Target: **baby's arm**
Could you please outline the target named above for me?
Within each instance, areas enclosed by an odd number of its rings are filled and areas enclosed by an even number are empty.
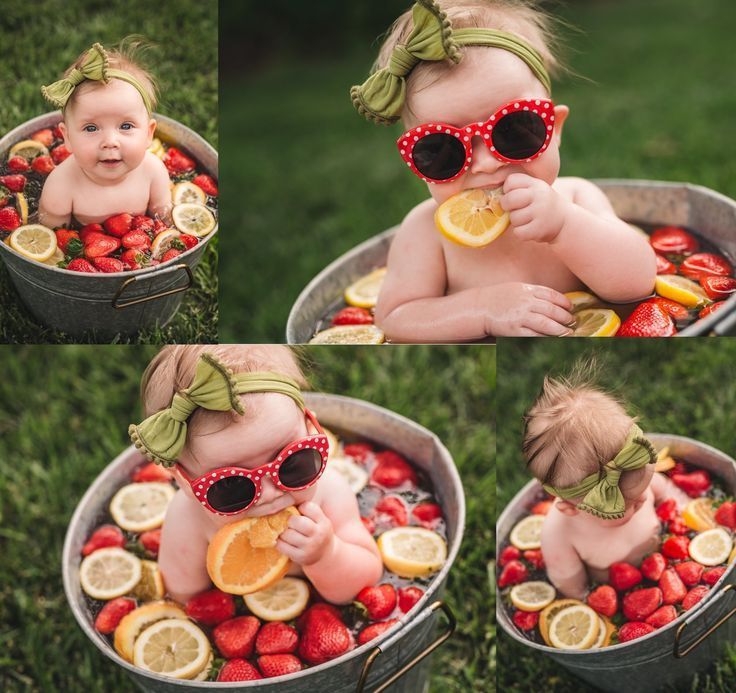
[[[552,507],[542,526],[541,541],[541,548],[548,577],[560,594],[565,597],[583,600],[589,588],[588,576],[585,565],[569,540],[564,527],[564,516]]]
[[[410,212],[393,240],[388,259],[388,270],[376,308],[376,322],[392,342],[445,342],[478,340],[490,336],[531,336],[564,334],[574,317],[568,312],[571,303],[560,293],[545,287],[514,282],[471,288],[446,296],[447,280],[444,252],[433,220],[434,200],[427,200]]]
[[[668,498],[674,498],[677,502],[679,508],[681,512],[686,506],[690,502],[691,498],[678,487],[665,475],[656,471],[653,475],[650,487],[654,494],[654,499],[655,505],[659,505],[660,503]]]
[[[167,169],[161,160],[150,152],[146,152],[146,165],[151,176],[150,193],[148,210],[154,218],[158,218],[167,223],[171,222],[170,214],[172,205],[171,188],[171,184]]]
[[[61,165],[50,172],[43,186],[39,203],[38,216],[39,223],[51,229],[67,226],[71,220],[72,212],[72,195],[68,183],[68,172]]]

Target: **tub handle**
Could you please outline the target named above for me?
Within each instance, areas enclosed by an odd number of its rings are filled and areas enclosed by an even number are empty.
[[[126,288],[132,283],[141,280],[145,280],[153,278],[150,273],[129,278],[124,281],[112,299],[112,307],[115,309],[121,309],[142,303],[159,299],[170,295],[188,290],[192,286],[194,279],[191,269],[187,264],[182,263],[156,273],[156,277],[182,269],[184,270],[187,276],[187,281],[184,285],[156,294],[128,301],[122,303],[118,302]]]
[[[420,653],[382,684],[373,690],[372,693],[381,693],[437,648],[453,634],[457,624],[454,614],[448,605],[439,599],[428,607],[428,611],[431,613],[439,609],[443,611],[448,621],[446,629]],[[376,646],[365,661],[356,689],[356,693],[362,693],[371,668],[375,660],[382,652],[380,646]]]
[[[674,644],[674,649],[673,653],[675,658],[683,658],[686,656],[699,645],[716,630],[736,613],[736,606],[712,626],[702,635],[684,649],[680,651],[680,639],[686,627],[691,620],[697,616],[695,613],[681,624],[676,632]],[[728,584],[722,589],[721,594],[724,594],[736,586],[733,584]]]

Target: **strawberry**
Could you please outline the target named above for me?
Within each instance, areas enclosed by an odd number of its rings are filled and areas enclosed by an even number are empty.
[[[13,231],[21,226],[21,220],[17,211],[12,207],[2,207],[0,210],[0,231]]]
[[[179,239],[184,246],[184,250],[188,250],[197,245],[198,241],[197,237],[187,234],[180,234]]]
[[[545,567],[544,559],[541,550],[533,549],[535,550],[528,550],[524,551],[523,555],[524,559],[532,565],[535,569],[539,570]]]
[[[163,162],[170,173],[173,174],[187,172],[195,169],[195,162],[178,149],[174,147],[170,147],[163,159]]]
[[[683,305],[672,300],[658,296],[648,300],[647,302],[657,304],[661,308],[676,321],[687,321],[690,316],[688,309]]]
[[[650,237],[650,243],[657,252],[664,254],[691,254],[695,252],[699,249],[698,241],[690,234],[681,227],[673,226],[668,226],[655,229]]]
[[[373,517],[369,517],[361,516],[361,521],[369,533],[372,535],[375,533],[376,527]]]
[[[661,553],[655,552],[645,557],[641,564],[640,569],[643,575],[648,579],[655,582],[659,580],[667,565],[667,561]]]
[[[73,254],[72,251],[80,252],[83,248],[79,235],[76,231],[64,228],[60,228],[55,231],[57,241],[57,245],[63,253],[67,254],[68,253]],[[72,245],[71,251],[67,251],[69,244],[73,239],[79,242]]]
[[[683,599],[688,591],[674,568],[671,567],[664,570],[658,584],[662,592],[664,604],[677,604]]]
[[[39,142],[48,148],[53,144],[54,140],[54,135],[51,129],[46,128],[38,131],[31,135],[31,139],[35,141]]]
[[[32,161],[31,168],[35,171],[43,175],[48,175],[55,167],[54,163],[50,156],[38,156]]]
[[[662,603],[662,592],[659,587],[650,587],[630,592],[624,596],[622,604],[625,617],[631,621],[642,621],[654,612]]]
[[[668,524],[667,529],[669,533],[677,535],[682,535],[687,534],[691,529],[687,526],[682,518],[678,516],[669,521]]]
[[[724,501],[717,509],[714,516],[715,521],[720,525],[727,527],[732,530],[736,530],[736,503],[728,501]]]
[[[63,134],[61,131],[60,127],[58,125],[53,128],[52,129],[52,133],[54,140],[63,140],[64,138]]]
[[[612,617],[616,612],[618,608],[617,593],[610,585],[601,585],[592,591],[587,598],[587,604],[598,613],[605,616]]]
[[[374,621],[382,620],[388,617],[395,609],[397,602],[397,594],[394,586],[388,583],[384,583],[376,586],[366,587],[359,592],[354,603],[357,608],[369,618]]]
[[[16,174],[14,175],[10,175],[0,176],[0,184],[6,187],[9,191],[17,193],[23,191],[27,180],[25,176],[20,174]]]
[[[267,655],[259,657],[257,661],[260,670],[264,677],[275,677],[295,673],[302,670],[303,666],[300,660],[292,654],[276,654],[272,655]]]
[[[695,561],[686,561],[676,564],[674,567],[679,577],[686,586],[692,586],[697,585],[700,581],[703,573],[704,567]]]
[[[98,273],[98,270],[84,258],[75,258],[68,264],[66,268],[67,270],[85,273]]]
[[[155,227],[154,220],[150,217],[146,215],[135,215],[132,219],[132,229],[135,229],[143,231],[147,233],[153,233]]]
[[[255,680],[263,678],[259,671],[247,660],[240,658],[227,660],[220,670],[217,679],[218,682],[225,682],[240,681]]]
[[[209,625],[214,626],[233,617],[235,612],[235,604],[232,596],[214,588],[192,597],[185,605],[185,611],[189,617],[205,625]]]
[[[390,628],[395,624],[399,622],[398,619],[391,619],[383,622],[370,624],[359,633],[357,639],[358,645],[362,645],[377,637]]]
[[[173,478],[173,474],[169,470],[154,462],[150,462],[136,468],[131,476],[131,481],[135,483],[152,482],[170,482]]]
[[[103,225],[107,233],[120,238],[126,235],[132,228],[133,217],[127,213],[122,213],[110,217],[103,222]]]
[[[210,176],[206,174],[198,174],[191,182],[201,188],[207,195],[214,197],[218,197],[218,189],[216,181]]]
[[[498,586],[502,589],[510,585],[518,584],[527,580],[529,575],[528,569],[526,567],[520,560],[512,560],[504,567],[498,581]]]
[[[102,634],[109,634],[113,633],[122,618],[136,608],[136,602],[132,599],[119,597],[105,603],[95,620],[95,629]]]
[[[239,657],[250,657],[253,653],[256,637],[261,623],[255,616],[239,616],[219,623],[212,631],[212,638],[221,655],[227,659],[231,659]]]
[[[689,555],[688,549],[690,541],[687,536],[669,536],[664,542],[661,548],[662,554],[668,558],[679,560],[687,559]]]
[[[120,256],[120,258],[126,265],[127,269],[132,270],[139,269],[144,266],[151,264],[149,255],[141,249],[137,248],[126,249]]]
[[[385,496],[375,505],[375,512],[387,516],[389,522],[392,527],[399,526],[406,526],[408,522],[407,510],[402,500],[397,496]]]
[[[167,229],[169,227],[161,220],[157,218],[154,221],[154,227],[153,231],[154,235],[156,235],[161,232]]]
[[[122,261],[116,258],[108,257],[97,257],[93,259],[93,265],[99,270],[104,273],[112,273],[125,271],[126,267]]]
[[[371,475],[371,480],[375,483],[388,488],[394,488],[409,483],[413,486],[417,486],[417,477],[415,472],[402,456],[392,450],[388,450],[376,454],[378,463],[374,468]]]
[[[295,628],[283,622],[270,622],[263,625],[257,635],[255,643],[255,650],[257,654],[262,655],[285,654],[295,652],[298,645],[299,637]]]
[[[162,262],[166,262],[175,258],[182,254],[182,251],[175,248],[171,248],[166,251],[161,259]]]
[[[675,335],[676,331],[674,323],[670,315],[660,306],[655,303],[645,302],[638,305],[626,320],[621,325],[616,335],[622,337],[663,337]]]
[[[618,634],[618,639],[619,643],[627,642],[644,636],[655,631],[654,626],[644,622],[631,621],[623,624],[619,629]]]
[[[726,301],[718,301],[705,307],[699,311],[698,316],[699,319],[702,319],[717,311],[725,305]]]
[[[105,233],[102,225],[94,223],[96,224],[90,224],[83,226],[79,232],[79,237],[84,244],[91,233]]]
[[[529,612],[518,610],[513,613],[512,621],[519,629],[527,631],[532,630],[536,627],[539,620],[539,612]]]
[[[656,507],[656,513],[661,521],[666,522],[675,518],[678,514],[678,510],[676,500],[672,498],[668,498]]]
[[[708,491],[711,486],[711,482],[709,474],[704,470],[697,470],[687,474],[672,473],[671,477],[672,481],[686,493],[691,497],[697,497]]]
[[[364,463],[373,452],[373,447],[367,443],[353,443],[353,444],[344,445],[343,452],[357,462]]]
[[[139,541],[146,550],[148,552],[157,558],[160,548],[161,528],[142,532],[139,537]]]
[[[682,601],[682,606],[684,610],[688,610],[701,601],[710,590],[707,586],[700,585],[692,588],[686,595]]]
[[[333,325],[352,325],[371,324],[374,322],[373,317],[369,311],[364,308],[349,306],[338,311],[333,317],[331,323]]]
[[[350,632],[334,609],[330,605],[316,604],[307,610],[300,620],[303,625],[303,629],[298,651],[301,659],[311,664],[319,664],[333,659],[354,648],[355,643]]]
[[[705,570],[702,575],[702,581],[707,585],[711,586],[715,585],[726,571],[728,567],[722,566]]]
[[[121,243],[120,239],[104,234],[94,233],[88,235],[84,247],[84,255],[89,260],[109,255],[121,247]]]
[[[676,461],[675,465],[667,473],[670,477],[674,474],[686,474],[691,471],[689,467],[684,462],[680,461]]]
[[[123,547],[125,544],[125,539],[123,534],[119,527],[109,524],[105,524],[97,528],[82,548],[82,555],[87,556],[101,548],[114,547]]]
[[[612,587],[619,592],[628,590],[639,584],[643,580],[642,573],[634,566],[625,562],[615,562],[609,568],[609,582]]]
[[[18,156],[14,156],[9,159],[7,163],[8,169],[14,173],[20,173],[28,171],[31,167],[29,163],[22,157]]]
[[[697,253],[685,259],[679,267],[680,274],[698,282],[703,276],[722,276],[727,277],[733,273],[733,267],[723,256],[710,253]]]
[[[553,504],[553,501],[549,500],[545,500],[537,503],[531,508],[531,513],[539,515],[547,515]]]
[[[512,560],[515,560],[521,558],[521,551],[517,548],[511,545],[509,545],[502,550],[499,557],[498,564],[502,567]]]
[[[55,165],[57,165],[61,163],[71,155],[71,152],[64,143],[56,147],[50,151],[50,155]]]
[[[406,613],[421,599],[424,594],[424,591],[418,587],[410,586],[409,587],[399,588],[398,593],[398,605],[402,613]]]
[[[671,262],[664,257],[658,254],[655,254],[656,258],[656,274],[676,274],[676,266]]]
[[[709,298],[715,301],[726,299],[736,291],[736,279],[732,277],[716,276],[704,276],[700,278],[700,283]]]
[[[413,509],[411,515],[424,527],[431,530],[435,528],[439,521],[443,519],[442,511],[438,504],[430,502],[424,502],[416,505]]]
[[[132,229],[132,230],[124,234],[121,239],[123,247],[128,248],[145,248],[147,249],[151,247],[151,241],[147,233],[140,229]]]
[[[646,618],[645,622],[655,628],[660,628],[677,618],[677,612],[674,606],[670,605],[663,605]]]

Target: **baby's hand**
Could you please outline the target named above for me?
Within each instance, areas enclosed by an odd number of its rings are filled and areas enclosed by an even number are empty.
[[[515,173],[508,176],[503,186],[504,194],[500,200],[502,208],[508,212],[515,235],[521,240],[527,240],[550,243],[556,239],[564,225],[566,201],[546,182],[522,173]]]
[[[281,534],[277,543],[278,550],[300,566],[308,566],[318,561],[326,555],[334,542],[335,536],[332,524],[317,504],[313,502],[308,501],[297,507],[301,515],[291,517],[288,524],[288,528]]]
[[[574,317],[569,311],[572,307],[570,301],[561,293],[548,287],[517,282],[510,282],[485,287],[483,297],[487,302],[486,333],[493,336],[560,336],[570,333],[570,327],[574,322]]]

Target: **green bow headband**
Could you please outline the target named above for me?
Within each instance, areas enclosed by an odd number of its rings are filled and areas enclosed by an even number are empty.
[[[273,392],[290,396],[303,411],[305,405],[298,384],[288,376],[272,372],[254,372],[233,374],[231,370],[219,362],[210,354],[205,353],[200,356],[192,384],[174,395],[170,407],[154,414],[137,425],[133,424],[129,427],[128,432],[134,445],[149,459],[166,467],[173,466],[185,445],[187,432],[187,420],[198,407],[213,411],[226,411],[233,410],[242,415],[244,411],[237,395],[255,392]]]
[[[577,485],[560,490],[548,484],[543,484],[544,489],[555,496],[565,499],[573,499],[584,495],[583,501],[576,507],[603,519],[619,519],[625,515],[625,501],[618,485],[622,472],[636,470],[656,461],[657,455],[651,442],[646,439],[638,426],[633,424],[622,450],[599,471],[586,477]]]
[[[128,82],[140,93],[148,113],[152,113],[153,108],[150,96],[141,82],[134,76],[127,72],[109,67],[107,53],[99,43],[95,43],[87,52],[79,68],[73,68],[68,76],[49,85],[40,87],[42,94],[51,103],[61,109],[65,107],[75,88],[86,80],[101,81],[107,84],[112,77]]]
[[[350,92],[353,103],[358,112],[369,120],[384,124],[390,124],[399,120],[406,96],[406,78],[420,61],[439,61],[448,59],[457,64],[462,58],[460,46],[483,46],[500,48],[513,53],[522,59],[530,68],[549,93],[551,89],[551,81],[541,56],[530,44],[513,34],[488,28],[471,28],[452,30],[450,21],[434,0],[418,0],[412,10],[414,27],[405,44],[398,45],[394,48],[388,66],[374,73],[361,85],[352,87]]]

